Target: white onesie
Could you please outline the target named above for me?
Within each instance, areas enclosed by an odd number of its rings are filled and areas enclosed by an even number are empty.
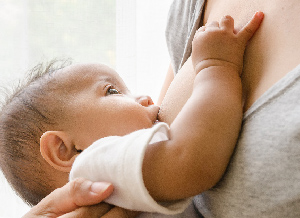
[[[168,136],[169,126],[165,123],[158,123],[151,128],[139,130],[124,136],[111,136],[100,139],[95,142],[81,153],[75,160],[70,173],[70,180],[81,177],[94,181],[100,181],[111,182],[114,187],[114,191],[112,195],[106,199],[106,202],[127,209],[140,211],[155,212],[166,214],[174,214],[183,212],[190,203],[190,199],[186,199],[174,202],[156,202],[150,195],[145,187],[142,175],[142,164],[146,147],[156,142],[161,141],[168,140]]]

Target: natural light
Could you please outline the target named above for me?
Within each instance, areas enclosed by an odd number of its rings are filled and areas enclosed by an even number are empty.
[[[134,93],[150,95],[156,103],[166,73],[169,65],[169,61],[164,32],[168,10],[172,0],[154,0],[150,1],[142,0],[91,0],[87,1],[81,0],[0,0],[0,26],[1,30],[0,45],[0,60],[1,72],[0,87],[10,87],[23,77],[25,72],[40,62],[46,62],[55,58],[61,59],[70,57],[74,63],[89,62],[99,62],[104,63],[116,69],[126,82],[130,90]],[[9,217],[21,217],[29,208],[14,193],[0,172],[0,218]],[[0,100],[4,99],[1,93]]]

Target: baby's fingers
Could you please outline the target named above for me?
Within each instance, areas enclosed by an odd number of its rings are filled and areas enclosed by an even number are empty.
[[[220,28],[231,31],[233,32],[234,28],[234,20],[231,16],[227,15],[223,17],[220,22]]]
[[[257,30],[259,27],[264,17],[264,16],[263,12],[256,12],[249,22],[237,33],[237,36],[242,39],[246,42],[251,39],[251,38]]]
[[[205,27],[210,28],[219,28],[219,22],[215,21],[213,21],[211,22],[206,24]]]

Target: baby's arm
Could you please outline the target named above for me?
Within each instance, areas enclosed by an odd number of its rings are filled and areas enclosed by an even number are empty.
[[[215,22],[200,28],[196,34],[193,43],[192,59],[196,75],[192,95],[174,121],[170,127],[170,140],[157,143],[147,148],[143,164],[143,178],[146,186],[152,197],[159,201],[180,199],[195,195],[212,187],[222,176],[228,163],[238,137],[242,116],[242,89],[240,75],[242,70],[244,50],[248,41],[259,27],[263,17],[262,13],[256,13],[249,23],[238,33],[234,33],[234,26],[233,19],[226,15],[219,23]]]

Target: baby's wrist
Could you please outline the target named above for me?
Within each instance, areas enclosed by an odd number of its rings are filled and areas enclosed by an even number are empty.
[[[201,61],[196,64],[193,64],[194,69],[196,74],[197,74],[201,71],[214,67],[216,67],[220,69],[220,73],[222,73],[225,69],[225,71],[229,71],[238,73],[240,75],[242,70],[242,66],[239,66],[231,62],[225,60],[213,59],[207,59]]]

